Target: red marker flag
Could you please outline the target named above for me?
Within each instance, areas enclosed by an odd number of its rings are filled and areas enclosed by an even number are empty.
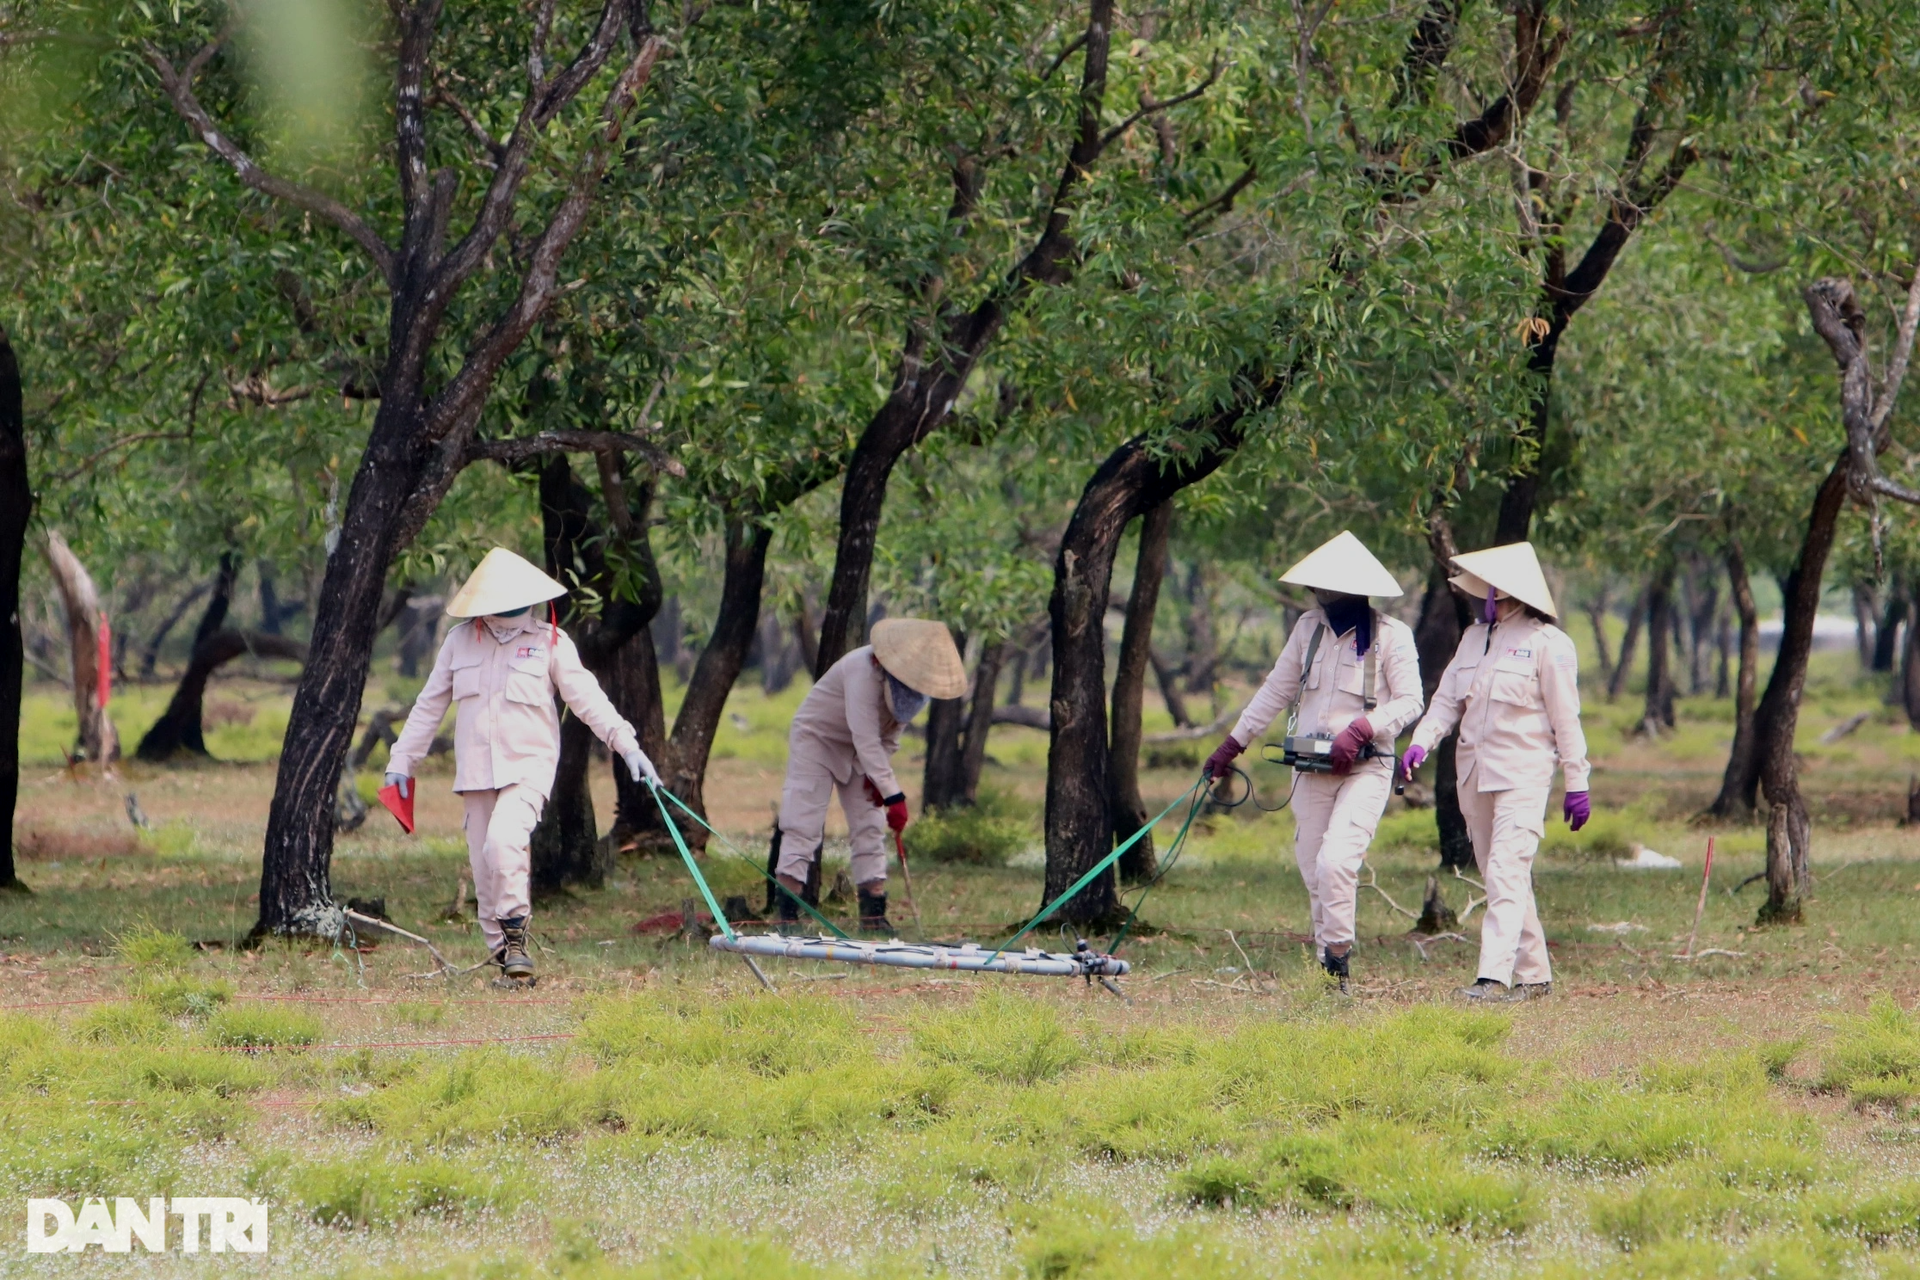
[[[402,795],[398,784],[391,784],[381,788],[377,794],[377,798],[395,817],[408,834],[412,834],[415,828],[414,803],[412,794]]]

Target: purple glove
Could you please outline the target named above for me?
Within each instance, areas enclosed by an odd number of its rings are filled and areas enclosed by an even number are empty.
[[[1333,774],[1344,775],[1350,771],[1364,745],[1372,741],[1373,729],[1365,715],[1355,719],[1337,735],[1330,749],[1330,756]]]
[[[1586,824],[1591,815],[1591,809],[1589,793],[1585,791],[1574,792],[1570,791],[1565,794],[1563,802],[1563,813],[1571,831],[1577,831]]]
[[[1232,763],[1245,750],[1230,733],[1218,748],[1208,757],[1203,766],[1203,771],[1208,778],[1217,780],[1226,776]]]
[[[1424,761],[1428,755],[1427,749],[1416,744],[1408,748],[1402,757],[1403,775],[1410,780],[1414,772]]]

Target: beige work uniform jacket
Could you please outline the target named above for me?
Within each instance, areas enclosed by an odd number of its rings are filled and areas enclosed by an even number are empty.
[[[391,752],[387,770],[412,777],[450,703],[457,704],[455,792],[496,790],[520,783],[549,797],[558,761],[560,722],[554,692],[617,757],[638,743],[633,727],[620,715],[582,662],[572,639],[530,611],[518,630],[499,641],[483,619],[464,620],[450,629],[429,676]]]
[[[1568,791],[1587,791],[1590,771],[1580,713],[1576,650],[1571,638],[1555,626],[1522,612],[1491,627],[1479,622],[1468,628],[1438,686],[1430,709],[1415,730],[1411,744],[1430,751],[1458,725],[1457,765],[1460,782],[1483,792],[1550,786],[1557,760]]]
[[[1365,715],[1374,731],[1373,744],[1382,755],[1392,755],[1396,736],[1421,715],[1423,696],[1416,644],[1410,627],[1375,611],[1376,705],[1370,713],[1365,709],[1364,656],[1356,654],[1354,632],[1335,637],[1322,608],[1314,607],[1301,616],[1270,673],[1237,721],[1231,735],[1243,747],[1252,746],[1280,713],[1299,699],[1298,733],[1336,735],[1355,719]],[[1316,631],[1326,629],[1302,688],[1302,667]]]
[[[841,787],[860,773],[871,779],[883,798],[903,793],[891,767],[891,757],[898,748],[901,730],[885,703],[885,678],[869,645],[851,651],[832,666],[810,690],[790,725],[789,755],[825,769]]]

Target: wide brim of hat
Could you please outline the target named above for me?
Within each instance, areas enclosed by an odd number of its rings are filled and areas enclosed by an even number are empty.
[[[875,623],[870,634],[875,657],[887,672],[916,692],[935,699],[958,698],[966,692],[968,682],[963,661],[946,625],[936,621],[912,618],[888,618]]]
[[[446,606],[445,613],[453,618],[468,618],[512,612],[567,594],[565,587],[524,558],[505,548],[495,547],[484,558]]]
[[[1402,596],[1403,590],[1393,574],[1349,531],[1344,531],[1301,559],[1280,577],[1280,581],[1288,584],[1354,595],[1389,598]]]
[[[1459,584],[1471,593],[1482,595],[1490,588],[1519,600],[1551,618],[1558,618],[1558,611],[1535,550],[1529,542],[1518,542],[1454,556],[1454,564],[1463,574],[1477,580],[1481,585],[1479,592],[1464,583]]]

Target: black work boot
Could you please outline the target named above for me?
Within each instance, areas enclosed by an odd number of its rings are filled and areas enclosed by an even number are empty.
[[[1329,976],[1337,979],[1338,989],[1341,994],[1347,994],[1349,989],[1350,964],[1351,952],[1336,955],[1329,950],[1322,953],[1322,965]]]
[[[526,917],[501,918],[497,922],[504,936],[498,954],[503,979],[531,982],[534,978],[535,965],[527,950],[528,936]]]
[[[799,936],[803,932],[799,923],[799,908],[798,899],[782,885],[776,891],[778,895],[777,909],[778,915],[776,929],[781,936]]]
[[[887,917],[887,896],[886,892],[872,893],[861,887],[858,891],[859,933],[889,937],[893,936],[894,929]]]

